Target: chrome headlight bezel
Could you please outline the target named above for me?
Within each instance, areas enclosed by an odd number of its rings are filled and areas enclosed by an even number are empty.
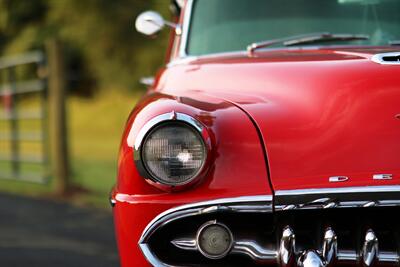
[[[166,113],[155,117],[148,121],[140,130],[135,139],[134,148],[134,161],[139,174],[150,184],[162,190],[170,192],[173,191],[180,191],[199,183],[205,175],[208,169],[211,150],[211,143],[210,136],[205,126],[191,116],[182,113],[172,112],[170,113]],[[152,175],[150,171],[147,170],[143,157],[143,147],[149,135],[151,135],[157,128],[170,124],[181,124],[191,129],[194,133],[198,134],[199,139],[201,140],[204,146],[205,157],[204,162],[200,168],[193,177],[184,182],[174,184],[165,182]]]

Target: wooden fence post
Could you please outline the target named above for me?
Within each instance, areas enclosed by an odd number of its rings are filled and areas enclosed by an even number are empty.
[[[50,160],[52,168],[52,172],[55,180],[57,194],[65,195],[70,187],[69,174],[68,147],[67,143],[68,139],[66,123],[66,78],[62,45],[58,40],[52,39],[46,42],[47,55],[49,75],[48,80],[48,90],[49,110],[48,108],[49,122],[50,154],[51,156]]]

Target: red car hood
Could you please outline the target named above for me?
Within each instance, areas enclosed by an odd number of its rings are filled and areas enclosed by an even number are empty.
[[[291,50],[260,53],[251,58],[244,54],[200,59],[177,69],[186,72],[182,80],[172,82],[176,88],[199,90],[235,103],[251,117],[259,129],[266,147],[270,171],[270,178],[274,190],[329,187],[396,184],[400,184],[400,114],[400,81],[400,65],[381,65],[370,60],[372,55],[386,51],[376,48],[374,49]],[[372,179],[375,174],[393,174],[392,179],[386,180]],[[330,182],[329,177],[340,176],[348,177],[348,180],[341,182]]]

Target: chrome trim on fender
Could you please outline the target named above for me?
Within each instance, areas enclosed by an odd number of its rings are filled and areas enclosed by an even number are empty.
[[[390,185],[386,186],[368,186],[352,187],[330,188],[308,189],[283,190],[276,191],[276,196],[283,195],[295,195],[316,194],[320,194],[343,193],[388,193],[392,192],[395,193],[400,193],[400,185]]]
[[[348,180],[350,179],[346,176],[331,176],[333,177],[329,177],[329,182],[343,182]]]
[[[393,175],[391,174],[374,174],[373,176],[373,180],[391,180],[393,177]]]
[[[271,213],[273,208],[272,205],[272,195],[260,195],[258,196],[248,196],[228,198],[217,199],[209,201],[199,202],[189,204],[176,207],[168,210],[160,214],[149,223],[143,232],[139,242],[140,247],[147,260],[154,266],[168,266],[161,262],[152,252],[148,244],[149,239],[156,230],[174,221],[188,217],[222,212],[237,212],[241,213],[260,212]]]
[[[400,185],[394,185],[392,186],[375,186],[353,187],[332,188],[310,189],[286,190],[279,190],[275,192],[275,210],[279,211],[297,209],[315,209],[338,208],[362,207],[381,206],[400,206]]]

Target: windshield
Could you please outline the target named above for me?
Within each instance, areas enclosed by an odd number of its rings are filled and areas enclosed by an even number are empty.
[[[251,43],[317,32],[343,33],[350,34],[364,34],[371,37],[367,40],[350,40],[338,42],[324,42],[311,44],[320,46],[337,44],[344,45],[385,45],[400,40],[400,0],[250,0],[194,0],[186,50],[187,55],[201,55],[214,53],[245,50]],[[274,46],[283,46],[279,43]],[[298,44],[302,46],[307,44]]]

